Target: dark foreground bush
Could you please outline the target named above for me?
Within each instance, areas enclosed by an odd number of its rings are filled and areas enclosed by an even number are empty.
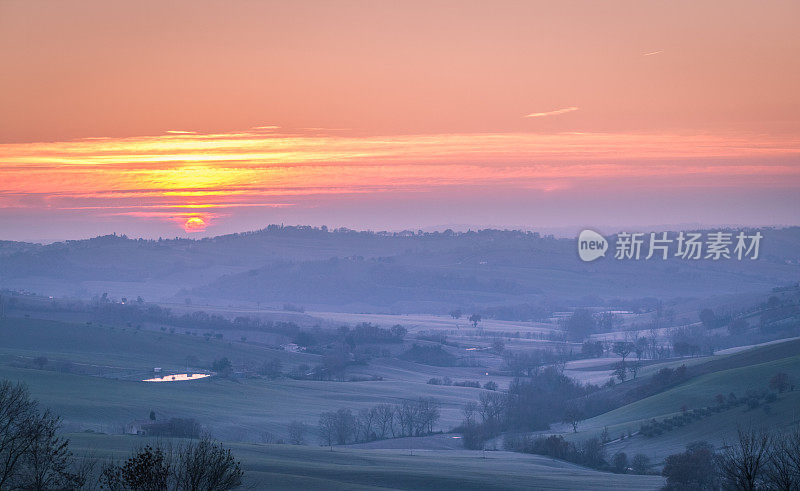
[[[242,485],[243,473],[240,462],[236,461],[231,452],[219,443],[206,439],[173,448],[169,446],[146,446],[136,451],[122,464],[107,464],[102,470],[100,481],[101,486],[106,489],[119,491],[128,490],[221,491],[233,489]]]

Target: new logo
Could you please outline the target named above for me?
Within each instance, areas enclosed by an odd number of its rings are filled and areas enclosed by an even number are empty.
[[[581,260],[585,262],[589,262],[605,256],[605,254],[608,249],[608,242],[603,236],[596,232],[591,230],[584,230],[579,234],[578,241],[578,253]]]

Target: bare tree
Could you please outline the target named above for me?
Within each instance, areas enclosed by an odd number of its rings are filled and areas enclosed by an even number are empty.
[[[584,412],[581,404],[576,403],[572,403],[567,406],[564,415],[563,422],[571,425],[574,433],[577,433],[577,427],[580,422],[584,420]]]
[[[388,404],[382,404],[377,406],[376,407],[376,427],[379,438],[386,438],[390,433],[394,438],[395,434],[395,427],[394,423],[395,417],[395,407]]]
[[[796,478],[800,481],[800,427],[796,426],[794,431],[784,436],[784,444],[787,450],[787,454],[791,459]]]
[[[612,344],[612,350],[615,354],[619,355],[622,359],[622,363],[624,364],[626,359],[634,349],[635,347],[634,343],[627,341],[619,341]]]
[[[0,489],[4,489],[9,486],[24,463],[25,458],[32,446],[36,443],[40,433],[39,426],[44,422],[39,414],[36,402],[30,398],[27,388],[21,384],[14,384],[5,380],[0,383]]]
[[[484,442],[483,432],[481,427],[476,420],[476,414],[479,410],[478,404],[472,401],[466,403],[462,409],[464,417],[461,427],[464,447],[468,449],[481,449]]]
[[[800,430],[795,430],[793,433],[779,435],[774,437],[768,451],[768,461],[764,470],[765,474],[765,478],[770,488],[783,491],[789,491],[796,490],[800,484]]]
[[[95,469],[97,467],[98,459],[94,452],[86,452],[81,455],[81,457],[73,460],[72,468],[72,472],[76,489],[93,489],[93,486],[89,483],[96,478]]]
[[[335,413],[336,417],[335,422],[336,438],[337,444],[344,445],[352,441],[355,435],[356,429],[356,419],[351,410],[345,408],[341,408]]]
[[[432,398],[420,398],[417,403],[418,408],[417,413],[417,421],[415,425],[416,435],[427,434],[433,433],[433,428],[440,417],[440,413],[439,404]]]
[[[305,445],[305,437],[308,431],[308,425],[299,421],[294,420],[288,424],[288,432],[289,442],[294,445]]]
[[[500,429],[507,404],[507,397],[504,393],[490,392],[482,392],[479,397],[479,404],[478,409],[482,419],[482,422],[488,433],[493,434]]]
[[[377,436],[377,432],[375,432],[375,427],[377,419],[377,409],[373,407],[371,408],[366,408],[359,410],[358,415],[356,419],[357,433],[356,439],[366,442],[375,439]]]
[[[75,489],[84,485],[88,476],[86,465],[75,462],[69,449],[69,442],[58,435],[61,420],[48,410],[41,411],[36,401],[30,398],[27,388],[21,384],[13,384],[8,381],[0,381],[0,489]]]
[[[418,414],[418,407],[415,403],[408,401],[404,401],[397,410],[397,417],[400,430],[402,436],[413,436],[413,433]]]
[[[275,434],[269,431],[265,430],[260,432],[259,437],[260,443],[267,444],[274,444],[278,443],[279,439]]]
[[[318,433],[321,443],[322,443],[330,447],[331,451],[333,450],[333,445],[336,440],[336,413],[332,412],[323,412],[320,416],[318,427]]]
[[[658,335],[659,331],[655,328],[651,328],[648,333],[649,334],[648,343],[648,348],[650,352],[650,359],[656,359],[658,355]]]
[[[230,449],[226,449],[219,443],[206,439],[195,442],[191,442],[179,448],[177,454],[177,462],[174,468],[176,488],[182,491],[225,491],[239,487],[242,483],[243,472],[240,463],[234,458]]]
[[[721,476],[732,486],[738,489],[749,491],[756,490],[764,476],[769,454],[771,439],[769,434],[765,431],[756,430],[752,428],[744,429],[740,427],[737,431],[737,440],[730,444],[726,443],[719,458]]]
[[[464,426],[472,426],[475,422],[475,415],[478,410],[478,405],[473,401],[468,401],[464,406],[462,410],[464,417]]]
[[[112,490],[131,490],[154,491],[168,490],[179,491],[226,491],[242,486],[243,471],[240,463],[233,456],[230,449],[226,449],[220,444],[209,439],[203,439],[176,447],[158,445],[154,447],[148,445],[137,450],[122,464],[109,463],[104,466],[100,478],[100,487]]]
[[[640,361],[644,356],[648,348],[649,343],[646,337],[639,337],[637,333],[634,338],[634,351],[637,357],[637,360]]]
[[[36,418],[33,423],[31,444],[23,456],[16,481],[24,487],[28,487],[38,490],[67,488],[76,484],[77,476],[71,472],[72,455],[69,449],[69,441],[57,435],[60,424],[60,419],[54,416],[47,410]]]

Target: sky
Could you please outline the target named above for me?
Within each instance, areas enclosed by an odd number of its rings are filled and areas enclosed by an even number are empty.
[[[792,1],[381,2],[161,1],[0,1],[0,240],[70,240],[113,232],[145,237],[204,236],[261,228],[273,222],[380,230],[459,227],[616,227],[670,224],[797,225],[800,219],[800,2]]]

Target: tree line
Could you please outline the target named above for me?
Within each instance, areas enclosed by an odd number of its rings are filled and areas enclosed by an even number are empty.
[[[341,408],[336,411],[323,412],[320,416],[318,424],[318,435],[321,444],[332,447],[334,444],[341,445],[399,437],[427,435],[433,433],[433,429],[440,418],[440,404],[432,398],[420,398],[415,401],[404,401],[400,404],[381,404],[354,412],[348,408]]]
[[[513,379],[507,392],[481,392],[478,402],[468,402],[462,409],[464,417],[460,426],[455,429],[462,434],[465,447],[473,449],[482,448],[483,442],[505,431],[531,431],[547,429],[552,422],[564,420],[566,414],[577,421],[582,420],[587,409],[582,403],[588,395],[598,391],[599,387],[589,384],[583,384],[565,375],[557,365],[531,370],[530,377]]]
[[[598,438],[592,438],[578,442],[569,442],[559,435],[543,436],[537,437],[528,435],[510,434],[504,438],[503,445],[504,449],[516,452],[544,455],[554,458],[571,462],[591,468],[606,470],[615,470],[608,461],[602,441]],[[615,463],[620,459],[614,458]]]

